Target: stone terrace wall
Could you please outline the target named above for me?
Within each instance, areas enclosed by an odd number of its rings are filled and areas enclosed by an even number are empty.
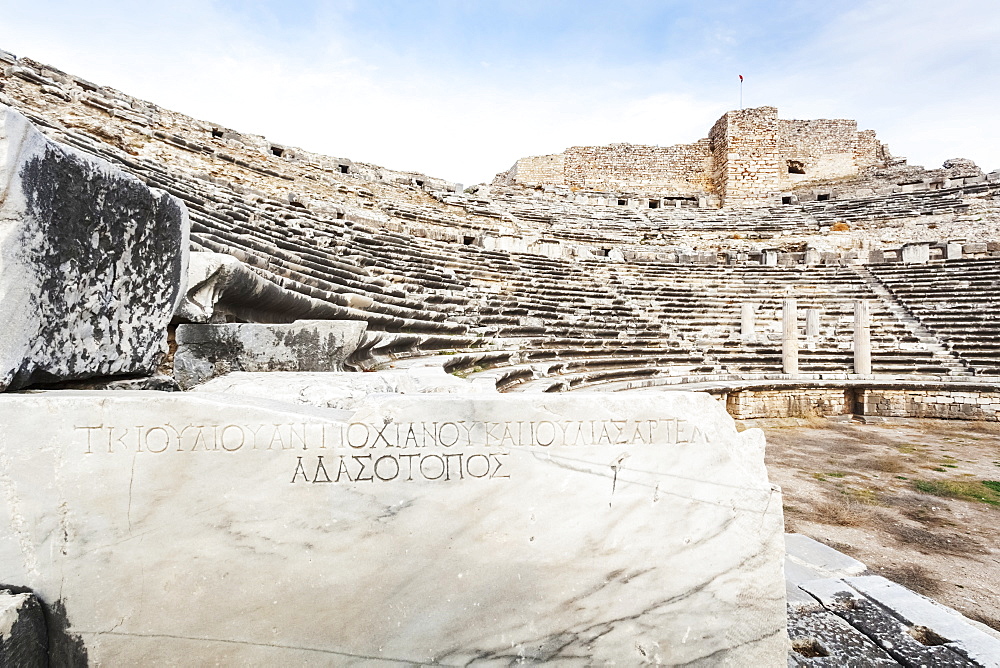
[[[782,389],[763,391],[741,391],[728,394],[725,401],[728,413],[736,419],[803,417],[839,415],[852,412],[852,393],[841,388],[795,388],[794,390]]]
[[[707,138],[694,143],[665,147],[622,143],[605,146],[580,146],[568,148],[565,154],[565,183],[572,187],[694,196],[713,190],[711,175],[712,156]]]
[[[505,173],[498,176],[494,181],[494,185],[530,184],[528,183],[562,185],[566,183],[564,169],[565,153],[551,155],[526,157],[518,160],[512,168]]]
[[[726,405],[727,412],[736,419],[778,418],[828,416],[856,413],[868,416],[927,418],[994,421],[1000,420],[1000,393],[995,384],[987,383],[980,386],[937,386],[922,388],[918,387],[806,387],[800,385],[767,389],[748,388],[730,389],[725,391],[709,390],[712,394]]]
[[[884,164],[886,149],[876,138],[874,131],[858,131],[856,121],[847,119],[783,120],[779,119],[777,123],[779,152],[786,162],[778,165],[780,181],[784,188],[799,186],[812,181],[855,176],[865,167],[874,167]],[[801,164],[804,174],[789,173],[791,160]]]
[[[724,206],[765,206],[772,203],[770,195],[780,189],[778,164],[782,163],[779,145],[779,128],[776,107],[760,107],[728,112],[715,123],[709,136],[714,164],[712,177]]]
[[[918,390],[896,389],[869,389],[859,399],[864,408],[864,414],[869,415],[889,417],[910,417],[997,421],[1000,414],[1000,392],[988,389],[963,391],[951,391],[939,389]]]
[[[693,197],[712,192],[714,188],[711,172],[712,158],[708,138],[695,143],[676,145],[667,147],[621,143],[604,146],[574,146],[560,154],[522,158],[508,171],[497,176],[493,185],[565,185],[573,188]]]

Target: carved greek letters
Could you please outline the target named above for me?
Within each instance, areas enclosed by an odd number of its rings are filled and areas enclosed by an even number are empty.
[[[77,446],[85,455],[104,456],[126,454],[145,457],[191,456],[206,457],[246,456],[250,452],[262,457],[278,456],[286,451],[294,455],[294,466],[289,460],[292,484],[385,483],[483,481],[508,479],[517,472],[506,461],[511,452],[523,448],[569,448],[587,446],[696,446],[707,442],[707,436],[696,422],[678,418],[621,420],[524,420],[504,422],[431,420],[416,422],[381,420],[376,423],[360,422],[294,423],[115,425],[82,425],[75,428]]]
[[[506,479],[510,477],[504,464],[510,453],[474,454],[468,457],[463,453],[451,453],[437,454],[426,452],[419,453],[395,452],[374,458],[371,454],[359,455],[336,455],[337,476],[331,479],[327,467],[334,458],[328,455],[317,456],[314,463],[302,456],[296,456],[291,478],[291,484],[308,483],[373,483],[399,481],[453,482],[467,479]]]

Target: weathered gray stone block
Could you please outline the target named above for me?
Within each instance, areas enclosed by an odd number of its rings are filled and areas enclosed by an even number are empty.
[[[186,211],[178,199],[150,188],[106,162],[55,143],[38,132],[23,115],[0,104],[0,390],[16,389],[38,383],[102,376],[152,373],[165,347],[166,329],[179,297],[186,271],[189,225]]]
[[[839,579],[825,579],[802,583],[800,587],[821,602],[826,609],[837,614],[877,643],[904,666],[976,666],[995,668],[1000,666],[1000,640],[968,623],[961,615],[880,576],[862,576]]]
[[[174,359],[175,377],[183,388],[192,387],[213,377],[234,371],[265,372],[295,371],[300,372],[343,371],[347,358],[356,350],[367,327],[364,321],[330,320],[303,320],[288,324],[199,324],[179,325],[176,332],[177,348]]]
[[[21,668],[45,668],[49,665],[46,626],[42,607],[34,594],[27,592],[17,592],[0,587],[0,665]]]

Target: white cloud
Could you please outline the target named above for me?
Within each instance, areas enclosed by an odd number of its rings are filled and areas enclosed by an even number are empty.
[[[1000,61],[1000,4],[963,0],[942,3],[935,0],[871,1],[832,19],[809,42],[783,54],[784,67],[772,67],[774,96],[783,116],[801,118],[838,116],[858,119],[863,128],[874,129],[895,153],[907,156],[911,163],[934,167],[951,157],[969,157],[988,170],[1000,166],[1000,137],[992,129],[1000,88],[1000,73],[994,65]]]

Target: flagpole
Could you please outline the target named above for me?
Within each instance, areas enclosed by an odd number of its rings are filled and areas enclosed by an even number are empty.
[[[739,96],[740,100],[740,105],[739,107],[741,111],[743,108],[743,97],[742,93],[743,87],[743,79],[744,79],[742,75],[740,75],[740,92]]]

